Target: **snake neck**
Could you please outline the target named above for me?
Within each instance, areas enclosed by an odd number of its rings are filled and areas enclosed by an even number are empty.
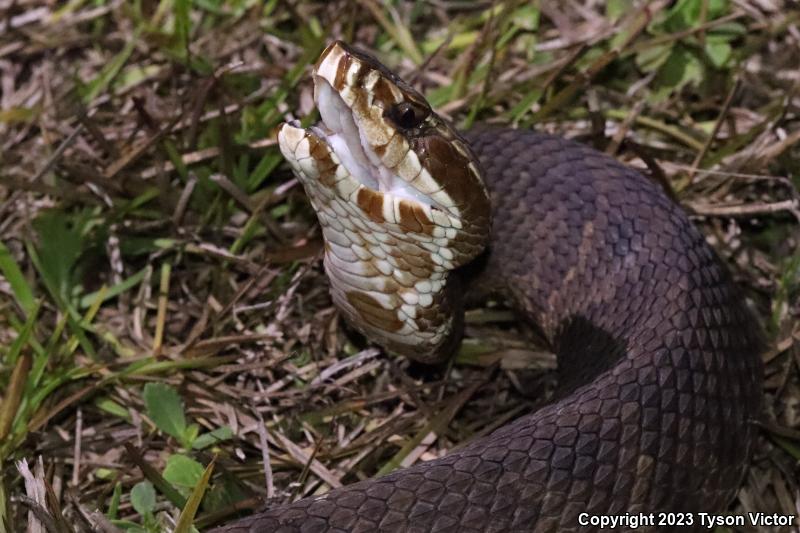
[[[332,299],[349,324],[368,338],[380,344],[390,351],[426,363],[436,363],[446,359],[460,337],[463,312],[460,303],[458,277],[451,272],[453,258],[436,242],[446,240],[446,235],[404,232],[401,224],[377,223],[364,216],[365,211],[357,205],[338,202],[335,196],[316,192],[311,198],[323,229],[325,244],[324,267],[330,281]]]
[[[482,252],[488,236],[488,214],[465,221],[437,207],[388,191],[377,190],[358,180],[345,150],[336,151],[330,137],[324,139],[322,130],[306,130],[287,124],[279,132],[280,146],[303,185],[320,222],[325,243],[324,265],[331,283],[332,298],[347,322],[374,342],[393,352],[428,364],[445,360],[459,336],[460,296],[457,292],[454,271]]]

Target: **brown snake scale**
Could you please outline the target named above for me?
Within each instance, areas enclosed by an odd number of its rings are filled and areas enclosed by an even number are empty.
[[[557,400],[448,456],[265,511],[218,529],[225,532],[508,531],[589,531],[595,528],[579,525],[579,513],[599,514],[722,511],[738,489],[753,442],[761,398],[760,340],[755,322],[719,260],[683,212],[651,180],[595,150],[572,141],[536,133],[505,129],[476,131],[466,135],[482,165],[492,200],[493,227],[489,253],[481,269],[465,280],[472,291],[492,290],[507,297],[519,311],[539,326],[557,354],[562,388]],[[702,530],[696,519],[693,526],[678,531]]]

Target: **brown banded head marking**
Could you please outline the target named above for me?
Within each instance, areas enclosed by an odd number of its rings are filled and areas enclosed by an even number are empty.
[[[353,326],[386,348],[422,360],[434,360],[438,350],[454,332],[447,287],[450,271],[478,256],[487,242],[490,224],[490,202],[475,155],[453,128],[433,111],[423,96],[368,54],[336,40],[324,50],[313,70],[315,100],[323,122],[306,130],[291,124],[282,125],[278,137],[281,151],[302,182],[320,221],[326,243],[325,264],[335,304]]]

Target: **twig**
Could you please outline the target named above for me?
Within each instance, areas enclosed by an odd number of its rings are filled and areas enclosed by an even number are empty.
[[[723,122],[728,112],[734,96],[737,93],[741,83],[740,78],[737,76],[734,81],[734,83],[725,100],[712,130],[706,139],[701,150],[697,154],[691,166],[691,169],[688,174],[688,181],[687,185],[691,185],[694,181],[697,169],[704,158],[710,147],[716,137]]]
[[[76,414],[75,439],[73,454],[73,462],[72,483],[73,487],[78,487],[80,482],[80,467],[81,453],[82,431],[82,426],[83,422],[82,415],[82,409],[79,407]]]
[[[691,203],[687,204],[696,214],[706,216],[735,217],[750,216],[764,214],[770,214],[782,211],[787,211],[792,213],[800,222],[800,203],[797,199],[789,200],[771,203],[759,203],[725,206],[727,205],[714,205]]]
[[[30,181],[35,182],[39,180],[43,175],[50,171],[64,152],[72,143],[78,135],[84,130],[84,124],[78,124],[72,132],[64,139],[44,165],[31,179]]]
[[[258,420],[257,432],[259,437],[259,443],[261,449],[266,491],[266,498],[269,499],[273,498],[275,494],[273,478],[273,472],[272,472],[267,432],[262,415],[258,410],[255,410],[256,416]]]
[[[255,212],[255,206],[249,197],[235,184],[222,174],[218,173],[213,173],[209,179],[215,183],[226,192],[238,203],[250,213]]]
[[[190,199],[198,180],[196,176],[193,172],[190,172],[187,182],[182,191],[177,203],[172,219],[174,225],[179,226],[182,220]]]

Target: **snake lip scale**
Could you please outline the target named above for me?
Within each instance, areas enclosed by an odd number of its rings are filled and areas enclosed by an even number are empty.
[[[320,222],[325,243],[324,263],[334,303],[347,322],[385,350],[430,363],[443,361],[460,341],[465,301],[490,295],[506,298],[524,318],[537,324],[557,354],[561,392],[552,403],[440,458],[261,512],[218,528],[217,532],[473,531],[592,532],[585,516],[675,512],[690,517],[723,510],[738,490],[756,436],[753,421],[760,414],[762,369],[760,330],[719,259],[682,210],[657,185],[638,172],[589,147],[562,138],[506,128],[476,129],[460,133],[435,113],[423,96],[368,54],[337,40],[327,47],[314,67],[315,100],[323,123],[305,130],[296,123],[283,124],[277,136],[282,153],[301,181]],[[673,526],[653,522],[637,528],[623,521],[615,530],[671,531]],[[704,530],[698,519],[685,519],[681,532]]]

